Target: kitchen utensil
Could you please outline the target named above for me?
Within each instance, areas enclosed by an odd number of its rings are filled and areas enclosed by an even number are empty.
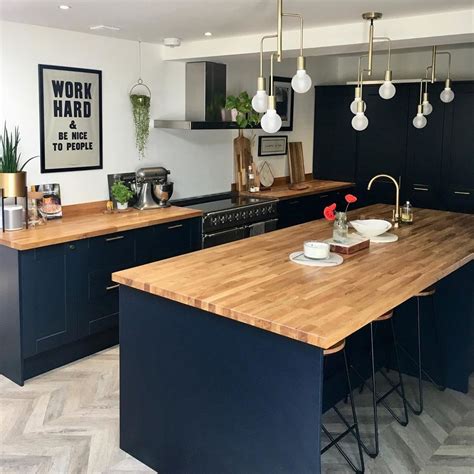
[[[149,168],[142,168],[136,171],[136,184],[138,191],[138,199],[134,206],[136,209],[143,210],[161,208],[169,206],[168,201],[172,194],[173,190],[173,183],[167,181],[167,177],[170,172],[162,167],[151,167]]]
[[[328,259],[312,259],[305,257],[304,252],[300,251],[291,253],[289,257],[292,262],[302,265],[318,267],[328,267],[337,266],[343,263],[344,260],[343,257],[335,253],[330,253]]]
[[[384,233],[389,230],[393,226],[390,222],[380,219],[367,219],[363,220],[356,220],[349,222],[355,229],[358,233],[365,237],[370,238],[380,235]]]
[[[304,244],[304,257],[312,259],[328,259],[330,251],[330,247],[327,243],[315,241],[305,241]]]
[[[158,199],[161,207],[170,207],[169,201],[173,193],[174,183],[172,182],[166,182],[162,183],[153,184],[153,192],[154,196]]]

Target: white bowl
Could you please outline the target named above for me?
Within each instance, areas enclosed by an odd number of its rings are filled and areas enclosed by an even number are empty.
[[[385,220],[379,219],[368,219],[364,220],[360,220],[350,221],[351,225],[355,228],[358,233],[365,237],[369,238],[378,236],[388,231],[392,227],[391,223]]]
[[[304,244],[304,253],[305,257],[313,259],[325,259],[329,257],[330,251],[330,245],[324,242],[312,241],[305,241]]]

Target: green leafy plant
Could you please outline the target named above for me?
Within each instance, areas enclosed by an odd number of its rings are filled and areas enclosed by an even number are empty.
[[[140,94],[133,94],[129,96],[132,105],[132,109],[135,128],[136,146],[138,150],[140,158],[144,158],[147,143],[149,136],[149,130],[150,110],[151,100],[149,96]]]
[[[134,195],[132,191],[121,181],[117,181],[113,183],[111,189],[112,195],[118,203],[122,204],[122,205],[127,203],[132,199]]]
[[[5,173],[14,173],[21,172],[30,161],[38,156],[31,157],[20,166],[21,157],[21,153],[19,153],[18,149],[20,141],[19,127],[15,127],[14,133],[9,133],[5,122],[3,133],[0,137],[1,148],[0,165],[0,172]]]
[[[238,96],[228,96],[226,100],[225,108],[228,110],[236,109],[238,113],[236,119],[237,125],[241,128],[245,128],[254,126],[260,124],[260,115],[252,109],[251,99],[249,95],[246,91],[242,91]]]

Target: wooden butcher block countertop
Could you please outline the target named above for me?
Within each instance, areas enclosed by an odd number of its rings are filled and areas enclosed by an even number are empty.
[[[399,235],[398,242],[386,244],[371,244],[370,248],[344,258],[344,263],[336,267],[314,267],[302,266],[289,261],[289,253],[302,249],[304,241],[310,239],[322,240],[331,236],[333,226],[323,219],[159,262],[115,273],[112,278],[115,282],[157,295],[319,347],[328,348],[416,294],[474,259],[474,215],[420,209],[415,211],[415,223],[391,231]],[[351,212],[351,217],[389,217],[392,213],[392,206],[376,205]]]
[[[262,198],[274,199],[278,199],[282,200],[317,194],[349,188],[354,186],[354,183],[347,182],[320,180],[314,179],[306,181],[301,184],[309,186],[308,188],[301,190],[293,190],[289,189],[288,184],[272,186],[271,190],[258,192],[259,193],[242,192],[239,194]]]
[[[71,212],[60,219],[52,220],[41,226],[12,232],[0,232],[0,244],[18,250],[27,250],[77,240],[124,231],[201,216],[202,212],[198,210],[172,206],[167,208],[141,211],[133,209],[120,213],[105,214],[102,210],[98,210],[96,206],[90,207],[86,204],[82,209]],[[104,202],[102,209],[106,206]]]

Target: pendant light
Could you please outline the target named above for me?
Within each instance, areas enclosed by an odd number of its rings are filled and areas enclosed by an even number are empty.
[[[362,91],[365,72],[370,77],[373,72],[373,54],[374,42],[383,41],[388,43],[388,52],[387,67],[385,71],[384,81],[379,88],[379,93],[380,97],[386,100],[393,98],[396,93],[396,89],[392,81],[392,72],[390,68],[391,58],[391,40],[387,37],[374,37],[374,20],[382,18],[382,13],[376,12],[367,12],[362,15],[362,19],[370,21],[369,29],[368,48],[368,55],[359,56],[357,85],[355,89],[355,96],[353,101],[350,105],[350,110],[355,116],[352,120],[351,124],[355,130],[362,131],[366,129],[368,125],[368,120],[365,115],[366,105],[363,99]],[[367,68],[363,68],[361,65],[362,58],[367,58]]]
[[[420,96],[419,103],[417,107],[417,113],[413,121],[414,126],[419,129],[425,127],[427,123],[426,116],[428,116],[432,113],[433,107],[429,101],[428,92],[428,82],[434,83],[436,79],[437,61],[437,56],[442,55],[448,55],[448,66],[447,77],[445,81],[445,87],[440,94],[440,100],[445,103],[451,102],[454,98],[454,93],[451,88],[451,80],[450,76],[451,66],[451,53],[446,51],[437,51],[437,46],[432,46],[432,60],[431,65],[426,68],[425,79],[420,81]],[[428,71],[431,70],[431,79],[428,79]],[[425,83],[425,90],[423,94],[423,83]]]
[[[265,112],[261,122],[262,128],[269,133],[274,133],[280,129],[281,125],[281,119],[276,111],[276,102],[273,89],[273,64],[275,58],[280,63],[283,58],[283,17],[291,17],[299,19],[300,23],[300,50],[297,59],[297,70],[291,81],[291,86],[296,93],[305,93],[311,88],[312,80],[306,71],[305,62],[305,58],[303,54],[303,19],[302,15],[294,13],[287,13],[283,11],[283,0],[277,0],[277,33],[273,35],[262,36],[260,48],[260,73],[257,80],[257,91],[252,100],[252,106],[255,111],[260,113]],[[277,42],[276,52],[271,53],[270,95],[267,97],[265,79],[263,76],[263,41],[270,38],[276,38]]]
[[[268,133],[275,133],[279,131],[281,127],[282,123],[281,118],[276,111],[276,102],[274,94],[273,73],[273,65],[275,52],[271,54],[270,63],[271,67],[270,72],[270,95],[268,98],[268,107],[266,112],[263,116],[261,120],[261,125],[263,130]]]

